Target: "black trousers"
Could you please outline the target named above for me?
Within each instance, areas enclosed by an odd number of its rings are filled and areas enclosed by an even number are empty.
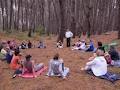
[[[67,39],[67,47],[70,47],[71,45],[71,38],[67,38],[66,41]]]

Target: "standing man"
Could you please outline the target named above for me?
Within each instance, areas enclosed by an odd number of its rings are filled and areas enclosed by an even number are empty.
[[[65,34],[66,39],[67,43],[67,47],[70,47],[71,41],[72,36],[73,38],[73,34],[68,28]]]

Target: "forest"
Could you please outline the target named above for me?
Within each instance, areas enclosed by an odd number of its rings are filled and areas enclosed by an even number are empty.
[[[0,90],[120,90],[120,0],[0,0]]]
[[[35,32],[38,31],[39,31],[48,35],[51,34],[59,34],[59,38],[60,38],[64,37],[64,33],[67,28],[71,30],[74,34],[74,36],[78,35],[83,32],[87,32],[91,34],[99,34],[104,33],[110,31],[119,31],[120,21],[120,14],[119,16],[120,10],[119,6],[120,8],[119,0],[0,0],[0,30],[3,31],[11,32],[18,31],[28,31],[30,34]]]

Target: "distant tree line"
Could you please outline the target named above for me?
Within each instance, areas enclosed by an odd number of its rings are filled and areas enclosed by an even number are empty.
[[[87,32],[91,34],[100,34],[109,31],[120,31],[120,6],[119,0],[0,0],[0,27],[1,31],[13,32],[14,31],[29,31],[30,36],[33,31],[33,33],[39,28],[43,28],[44,32],[49,35],[50,34],[59,34],[59,39],[63,40],[65,30],[68,28],[69,29],[74,33],[74,36],[78,35],[83,32]]]

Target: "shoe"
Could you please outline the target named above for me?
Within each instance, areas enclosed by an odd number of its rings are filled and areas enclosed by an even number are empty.
[[[13,80],[17,75],[15,73],[12,77]]]

